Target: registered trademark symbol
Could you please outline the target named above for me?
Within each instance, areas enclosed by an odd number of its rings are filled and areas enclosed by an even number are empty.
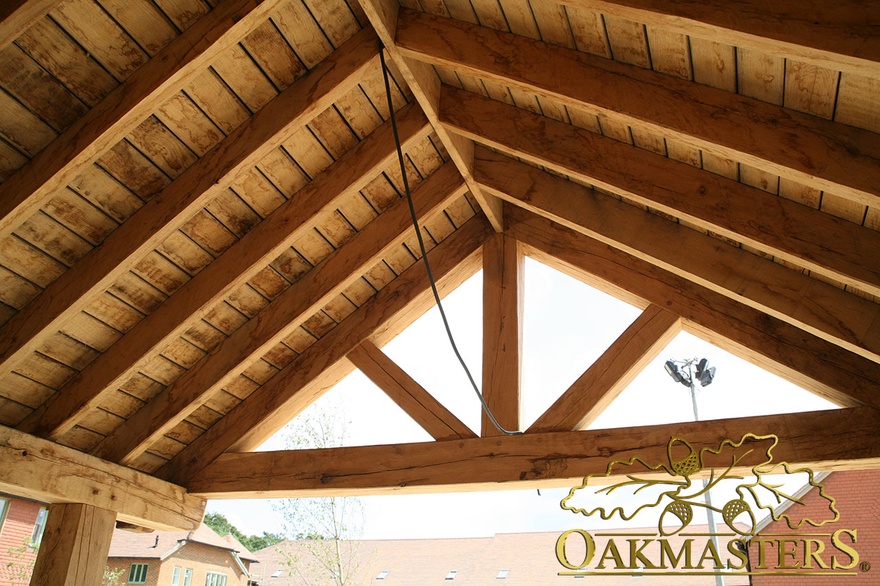
[[[871,569],[871,565],[868,561],[864,561],[859,564],[859,570],[862,572],[867,572]]]

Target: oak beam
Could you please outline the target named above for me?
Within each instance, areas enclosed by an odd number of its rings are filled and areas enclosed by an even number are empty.
[[[880,134],[816,117],[749,97],[684,80],[647,69],[496,30],[410,10],[401,10],[396,41],[405,56],[506,85],[595,114],[608,115],[626,124],[671,137],[698,148],[704,148],[777,175],[826,190],[865,205],[877,205],[880,194]]]
[[[350,352],[347,357],[356,367],[384,392],[416,422],[436,440],[462,439],[476,437],[475,433],[471,430],[385,354],[374,344],[368,340]]]
[[[400,245],[413,230],[407,199],[401,198],[343,245],[273,300],[253,318],[220,343],[211,353],[166,387],[141,409],[105,438],[93,453],[108,460],[128,464],[146,450],[148,446],[174,427],[202,404],[211,395],[226,385],[350,285],[391,250]],[[412,194],[417,216],[424,222],[439,213],[453,201],[463,196],[466,188],[455,166],[447,163],[426,179]]]
[[[469,93],[445,87],[441,116],[455,131],[506,153],[578,178],[602,188],[628,197],[639,203],[689,221],[704,229],[717,233],[861,290],[880,296],[880,258],[872,252],[880,247],[880,233],[744,184],[636,147]]]
[[[535,433],[557,431],[575,431],[589,426],[602,412],[669,343],[681,330],[681,320],[678,316],[655,305],[650,305],[580,377],[528,428],[527,433]]]
[[[55,327],[91,301],[91,294],[106,286],[187,219],[189,214],[231,181],[237,171],[265,156],[270,142],[282,141],[292,126],[304,124],[335,100],[344,87],[352,87],[376,56],[375,39],[364,33],[345,44],[331,57],[256,114],[252,121],[232,134],[112,234],[105,243],[49,287],[45,292],[9,321],[0,333],[9,334],[6,344],[0,343],[5,361],[0,367],[0,374],[12,368],[17,357],[39,342],[38,332]],[[66,433],[97,403],[104,392],[112,391],[189,327],[190,320],[202,317],[221,299],[247,281],[313,225],[318,217],[333,210],[337,201],[358,191],[392,161],[395,153],[390,123],[384,124],[338,160],[221,255],[65,385],[63,389],[21,423],[19,429],[54,439]],[[400,112],[400,133],[404,148],[427,135],[430,126],[417,108],[407,107]]]
[[[61,134],[0,186],[0,239],[10,234],[27,218],[34,214],[59,190],[69,183],[83,166],[92,163],[133,130],[160,105],[203,72],[214,61],[269,18],[283,0],[233,0],[221,3],[166,46],[87,113]]]
[[[781,320],[770,316],[617,249],[511,205],[507,212],[508,231],[525,245],[527,254],[612,294],[623,292],[664,308],[682,317],[684,329],[770,372],[842,406],[869,405],[880,408],[880,364],[853,353]]]
[[[880,465],[880,413],[874,408],[862,408],[600,430],[527,434],[437,442],[292,451],[224,454],[190,482],[191,491],[209,498],[246,498],[259,490],[261,498],[420,493],[430,492],[517,489],[533,486],[576,486],[586,474],[603,474],[611,461],[639,457],[648,462],[668,462],[667,443],[671,437],[683,437],[696,446],[717,446],[725,439],[739,440],[744,434],[777,434],[780,443],[773,451],[776,460],[821,471],[874,468]],[[734,473],[761,462],[748,458]]]
[[[678,0],[674,3],[663,0],[561,0],[562,4],[627,19],[680,34],[688,35],[739,47],[751,48],[771,54],[777,54],[833,70],[841,70],[875,78],[880,74],[880,48],[876,42],[876,31],[880,23],[880,4],[858,0],[844,0],[840,2],[828,2],[824,0],[777,0],[771,3],[755,0],[732,2],[724,0]]]
[[[326,371],[333,371],[346,355],[368,338],[380,336],[384,328],[404,314],[417,316],[434,305],[424,265],[415,263],[263,385],[160,469],[156,476],[184,483],[233,445],[238,449],[251,450],[256,448],[337,382],[326,378]],[[487,233],[487,225],[480,216],[475,216],[428,253],[441,295],[455,288],[480,269],[478,252]]]
[[[500,428],[510,432],[519,431],[521,427],[521,391],[524,258],[515,239],[502,233],[487,239],[483,249],[483,345],[482,392],[485,403]],[[501,435],[505,432],[495,426],[484,409],[481,415],[481,433],[483,437]]]
[[[206,504],[204,499],[191,495],[183,488],[132,469],[113,464],[75,450],[4,426],[0,426],[0,492],[49,503],[79,503],[116,512],[120,520],[140,526],[163,530],[187,530],[197,528],[201,522]]]
[[[47,14],[65,0],[5,0],[0,6],[0,50],[4,49],[29,28],[37,20]]]
[[[440,80],[436,72],[431,67],[419,62],[403,58],[397,48],[395,42],[399,7],[399,0],[362,0],[360,4],[394,64],[404,78],[408,86],[430,121],[442,143],[465,180],[471,193],[477,201],[496,231],[503,231],[503,219],[501,202],[484,195],[472,180],[473,142],[447,132],[438,122]]]
[[[480,147],[474,176],[488,191],[510,202],[679,275],[684,276],[716,292],[789,322],[872,360],[880,362],[880,305],[767,259],[614,198]]]
[[[48,509],[48,517],[30,583],[35,584],[49,584],[61,586],[78,586],[86,584],[101,584],[115,527],[116,513],[112,511],[82,504],[51,504]]]

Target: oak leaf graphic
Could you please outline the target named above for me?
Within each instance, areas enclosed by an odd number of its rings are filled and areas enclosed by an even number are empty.
[[[748,433],[737,442],[726,438],[716,447],[704,447],[698,450],[684,438],[672,437],[667,444],[667,461],[651,465],[638,457],[610,462],[604,473],[587,475],[579,486],[572,488],[560,504],[563,509],[587,516],[599,515],[604,521],[619,515],[621,520],[629,521],[644,510],[666,504],[660,516],[658,528],[663,536],[679,532],[693,520],[695,507],[709,508],[719,513],[730,528],[743,535],[751,535],[756,527],[755,509],[766,509],[774,520],[784,519],[793,530],[806,523],[815,526],[835,521],[839,518],[833,498],[827,495],[810,470],[801,468],[793,469],[785,462],[774,463],[772,451],[779,442],[776,435],[758,435]],[[801,499],[782,491],[783,483],[773,483],[767,476],[779,474],[788,476],[803,474],[807,483],[813,487],[818,487],[819,495],[828,502],[828,514],[819,520],[802,517],[795,506],[804,504]],[[739,482],[735,489],[737,496],[719,508],[706,504],[705,493],[722,482]],[[586,506],[575,506],[571,501],[578,493],[587,489],[591,481],[622,475],[626,479],[595,490],[582,496],[590,503]],[[613,494],[630,502],[608,508],[608,497]],[[751,465],[752,477],[735,476],[732,470]],[[697,480],[693,477],[698,474],[707,480]],[[699,474],[708,469],[708,474]]]

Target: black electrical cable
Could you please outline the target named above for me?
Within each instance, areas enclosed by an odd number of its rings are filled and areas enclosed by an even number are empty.
[[[401,143],[399,136],[391,93],[388,73],[384,53],[384,48],[379,50],[390,117],[404,188],[413,225],[432,292],[451,346],[454,353],[465,373],[486,415],[495,428],[504,435],[517,435],[523,433],[519,431],[510,431],[503,428],[493,415],[471,373],[459,351],[455,342],[449,323],[442,305],[441,300],[431,268],[415,210],[407,177]]]

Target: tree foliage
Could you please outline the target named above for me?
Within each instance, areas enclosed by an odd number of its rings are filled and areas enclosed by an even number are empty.
[[[205,515],[204,522],[220,536],[224,536],[231,533],[235,538],[251,552],[260,550],[285,540],[285,536],[281,534],[263,532],[262,535],[245,535],[237,528],[222,514],[218,512],[210,512]]]

